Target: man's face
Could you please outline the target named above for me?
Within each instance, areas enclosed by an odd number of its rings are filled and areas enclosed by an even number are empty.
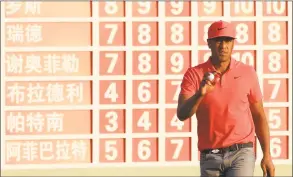
[[[212,54],[213,57],[217,57],[221,63],[222,62],[229,60],[231,56],[233,50],[234,44],[234,40],[233,38],[225,37],[219,37],[217,38],[213,38],[215,39],[208,40],[208,45],[211,50]]]

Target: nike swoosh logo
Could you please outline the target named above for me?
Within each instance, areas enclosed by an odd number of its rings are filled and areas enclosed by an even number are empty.
[[[242,76],[238,76],[234,77],[234,79],[237,79],[241,77]]]
[[[218,30],[221,30],[227,27],[222,27],[224,28],[218,28]]]

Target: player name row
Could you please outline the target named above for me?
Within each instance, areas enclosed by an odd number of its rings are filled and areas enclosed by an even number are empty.
[[[197,45],[207,45],[207,35],[208,29],[212,22],[210,21],[205,21],[199,22],[195,29],[192,29],[192,23],[188,21],[172,21],[166,22],[163,29],[159,22],[151,22],[132,22],[130,27],[126,22],[101,22],[94,30],[91,22],[71,22],[67,23],[63,22],[40,22],[36,23],[22,22],[14,23],[10,22],[5,24],[5,47],[29,47],[38,46],[36,47],[61,46],[75,47],[84,46],[91,46],[94,41],[97,40],[99,46],[126,46],[130,44],[132,46],[157,46],[161,45],[182,46],[189,46],[196,42]],[[251,21],[240,21],[232,22],[235,27],[236,34],[235,45],[256,45],[256,43],[260,42],[264,45],[287,45],[289,28],[287,21],[263,21],[260,26],[255,21]],[[58,33],[51,33],[57,29],[58,29]]]
[[[6,135],[20,135],[63,134],[90,134],[97,131],[92,129],[94,119],[96,119],[99,133],[104,134],[119,134],[123,135],[126,131],[130,131],[134,133],[158,133],[161,129],[161,124],[164,124],[164,132],[190,132],[194,131],[191,125],[190,119],[183,121],[179,121],[176,114],[176,108],[167,108],[163,109],[147,108],[144,109],[140,108],[130,110],[122,109],[114,109],[109,107],[108,109],[102,109],[93,117],[93,111],[89,110],[73,110],[37,111],[5,111]],[[288,131],[288,107],[264,107],[265,114],[268,120],[269,127],[271,131]],[[163,117],[159,114],[163,112]],[[130,122],[132,127],[128,127]]]
[[[170,137],[164,139],[163,144],[159,142],[163,139],[153,138],[135,138],[131,139],[131,151],[129,150],[128,139],[117,138],[107,139],[99,139],[99,148],[95,149],[97,150],[100,158],[93,157],[100,162],[125,162],[130,160],[134,162],[149,162],[163,160],[159,154],[164,153],[164,161],[191,161],[192,157],[200,158],[200,154],[199,151],[193,151],[197,148],[192,145],[191,139],[187,137],[183,138]],[[6,157],[6,164],[30,164],[28,163],[36,164],[55,163],[53,162],[64,163],[72,162],[79,163],[92,163],[92,151],[93,149],[91,140],[55,140],[22,140],[6,141],[5,155]],[[273,160],[284,159],[288,159],[288,136],[275,136],[270,138],[271,153]],[[261,157],[260,153],[257,153],[257,158]]]
[[[164,67],[164,74],[169,75],[178,76],[178,77],[186,72],[188,68],[207,61],[211,55],[210,50],[198,50],[198,57],[192,56],[193,50],[175,50],[159,51],[151,50],[149,51],[133,51],[129,54],[125,51],[101,51],[95,58],[93,52],[87,51],[82,52],[78,51],[66,52],[5,52],[5,75],[8,76],[89,76],[93,75],[93,69],[97,71],[99,75],[103,76],[110,75],[126,75],[130,70],[132,75],[154,75],[159,74],[160,70]],[[244,63],[254,67],[258,71],[261,67],[263,74],[286,74],[289,72],[288,68],[289,64],[288,55],[288,50],[264,50],[262,53],[263,57],[262,59],[257,59],[256,50],[233,50],[232,55],[233,59]],[[161,62],[161,53],[164,53],[164,62]],[[96,66],[93,65],[95,61],[96,59]],[[263,61],[259,65],[259,60]]]
[[[159,3],[155,1],[141,2],[101,2],[92,4],[91,2],[32,2],[4,2],[5,7],[4,7],[6,18],[29,17],[88,17],[93,16],[94,11],[98,10],[98,17],[123,17],[130,12],[131,17],[154,17],[161,16],[160,11],[164,12],[163,16],[168,17],[175,17],[200,16],[223,16],[224,11],[228,12],[223,2],[201,2],[193,1],[191,2],[175,1]],[[256,3],[252,1],[236,2],[238,1],[228,3],[230,10],[229,14],[232,16],[255,16],[255,13],[262,8],[262,16],[286,16],[288,9],[288,2],[282,1],[264,2],[256,9]],[[197,5],[198,14],[195,14],[192,8],[193,5]],[[68,9],[64,12],[64,6]],[[54,8],[54,12],[51,11],[52,8]],[[165,10],[161,9],[162,6]]]

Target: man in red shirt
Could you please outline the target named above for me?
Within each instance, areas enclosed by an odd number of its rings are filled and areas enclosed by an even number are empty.
[[[222,21],[216,21],[209,27],[208,34],[208,46],[212,53],[208,61],[188,69],[184,75],[181,86],[181,90],[178,103],[177,114],[179,120],[183,121],[195,114],[196,114],[198,125],[198,148],[201,152],[200,159],[201,176],[253,176],[255,165],[254,141],[256,133],[262,148],[263,154],[261,165],[264,175],[274,176],[275,170],[271,159],[270,148],[269,130],[267,121],[263,110],[262,95],[259,85],[257,75],[253,67],[237,61],[231,57],[234,45],[235,35],[235,29],[230,23]],[[209,73],[213,73],[214,78],[209,79]]]

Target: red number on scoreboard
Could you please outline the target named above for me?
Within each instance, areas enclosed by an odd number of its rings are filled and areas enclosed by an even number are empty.
[[[133,140],[132,145],[133,143],[132,154],[133,162],[146,162],[153,161],[153,162],[158,160],[158,142],[157,138],[133,138]]]
[[[133,61],[132,65],[133,69],[133,74],[136,75],[141,75],[154,74],[158,74],[158,52],[156,51],[134,51],[133,54]]]
[[[288,74],[288,51],[286,50],[265,50],[264,52],[263,69],[263,73],[266,74],[276,74],[274,73],[283,74]]]
[[[121,80],[101,80],[100,83],[100,104],[124,104],[125,102],[125,81]]]
[[[99,16],[102,17],[124,17],[125,13],[125,3],[121,1],[122,2],[113,2],[115,1],[104,2],[100,1],[102,2],[99,2]]]
[[[152,1],[143,1],[141,2],[132,2],[132,8],[133,8],[132,12],[132,16],[135,17],[157,17],[158,15],[158,2]]]
[[[125,73],[125,52],[123,51],[103,51],[101,52],[100,53],[100,57],[99,63],[100,75],[124,75]]]
[[[134,104],[156,104],[158,100],[158,81],[156,80],[141,80],[143,81],[134,80],[133,83],[133,96],[132,94]]]
[[[174,137],[170,138],[166,138],[165,148],[166,147],[165,153],[166,161],[190,161],[191,159],[191,138],[187,137],[180,138]]]
[[[191,119],[188,119],[184,121],[180,121],[177,116],[176,111],[176,109],[168,108],[166,110],[166,118],[165,120],[166,132],[190,132],[191,130]]]
[[[121,110],[118,109],[114,110],[100,110],[100,114],[99,118],[100,122],[100,133],[124,133],[125,131],[125,110]]]
[[[100,161],[101,162],[107,163],[116,162],[125,162],[125,139],[118,139],[114,138],[116,139],[100,139],[99,147],[100,155],[99,153]]]
[[[135,109],[134,108],[132,118],[133,116],[133,121],[132,125],[133,133],[156,133],[158,130],[158,110],[156,109]]]

